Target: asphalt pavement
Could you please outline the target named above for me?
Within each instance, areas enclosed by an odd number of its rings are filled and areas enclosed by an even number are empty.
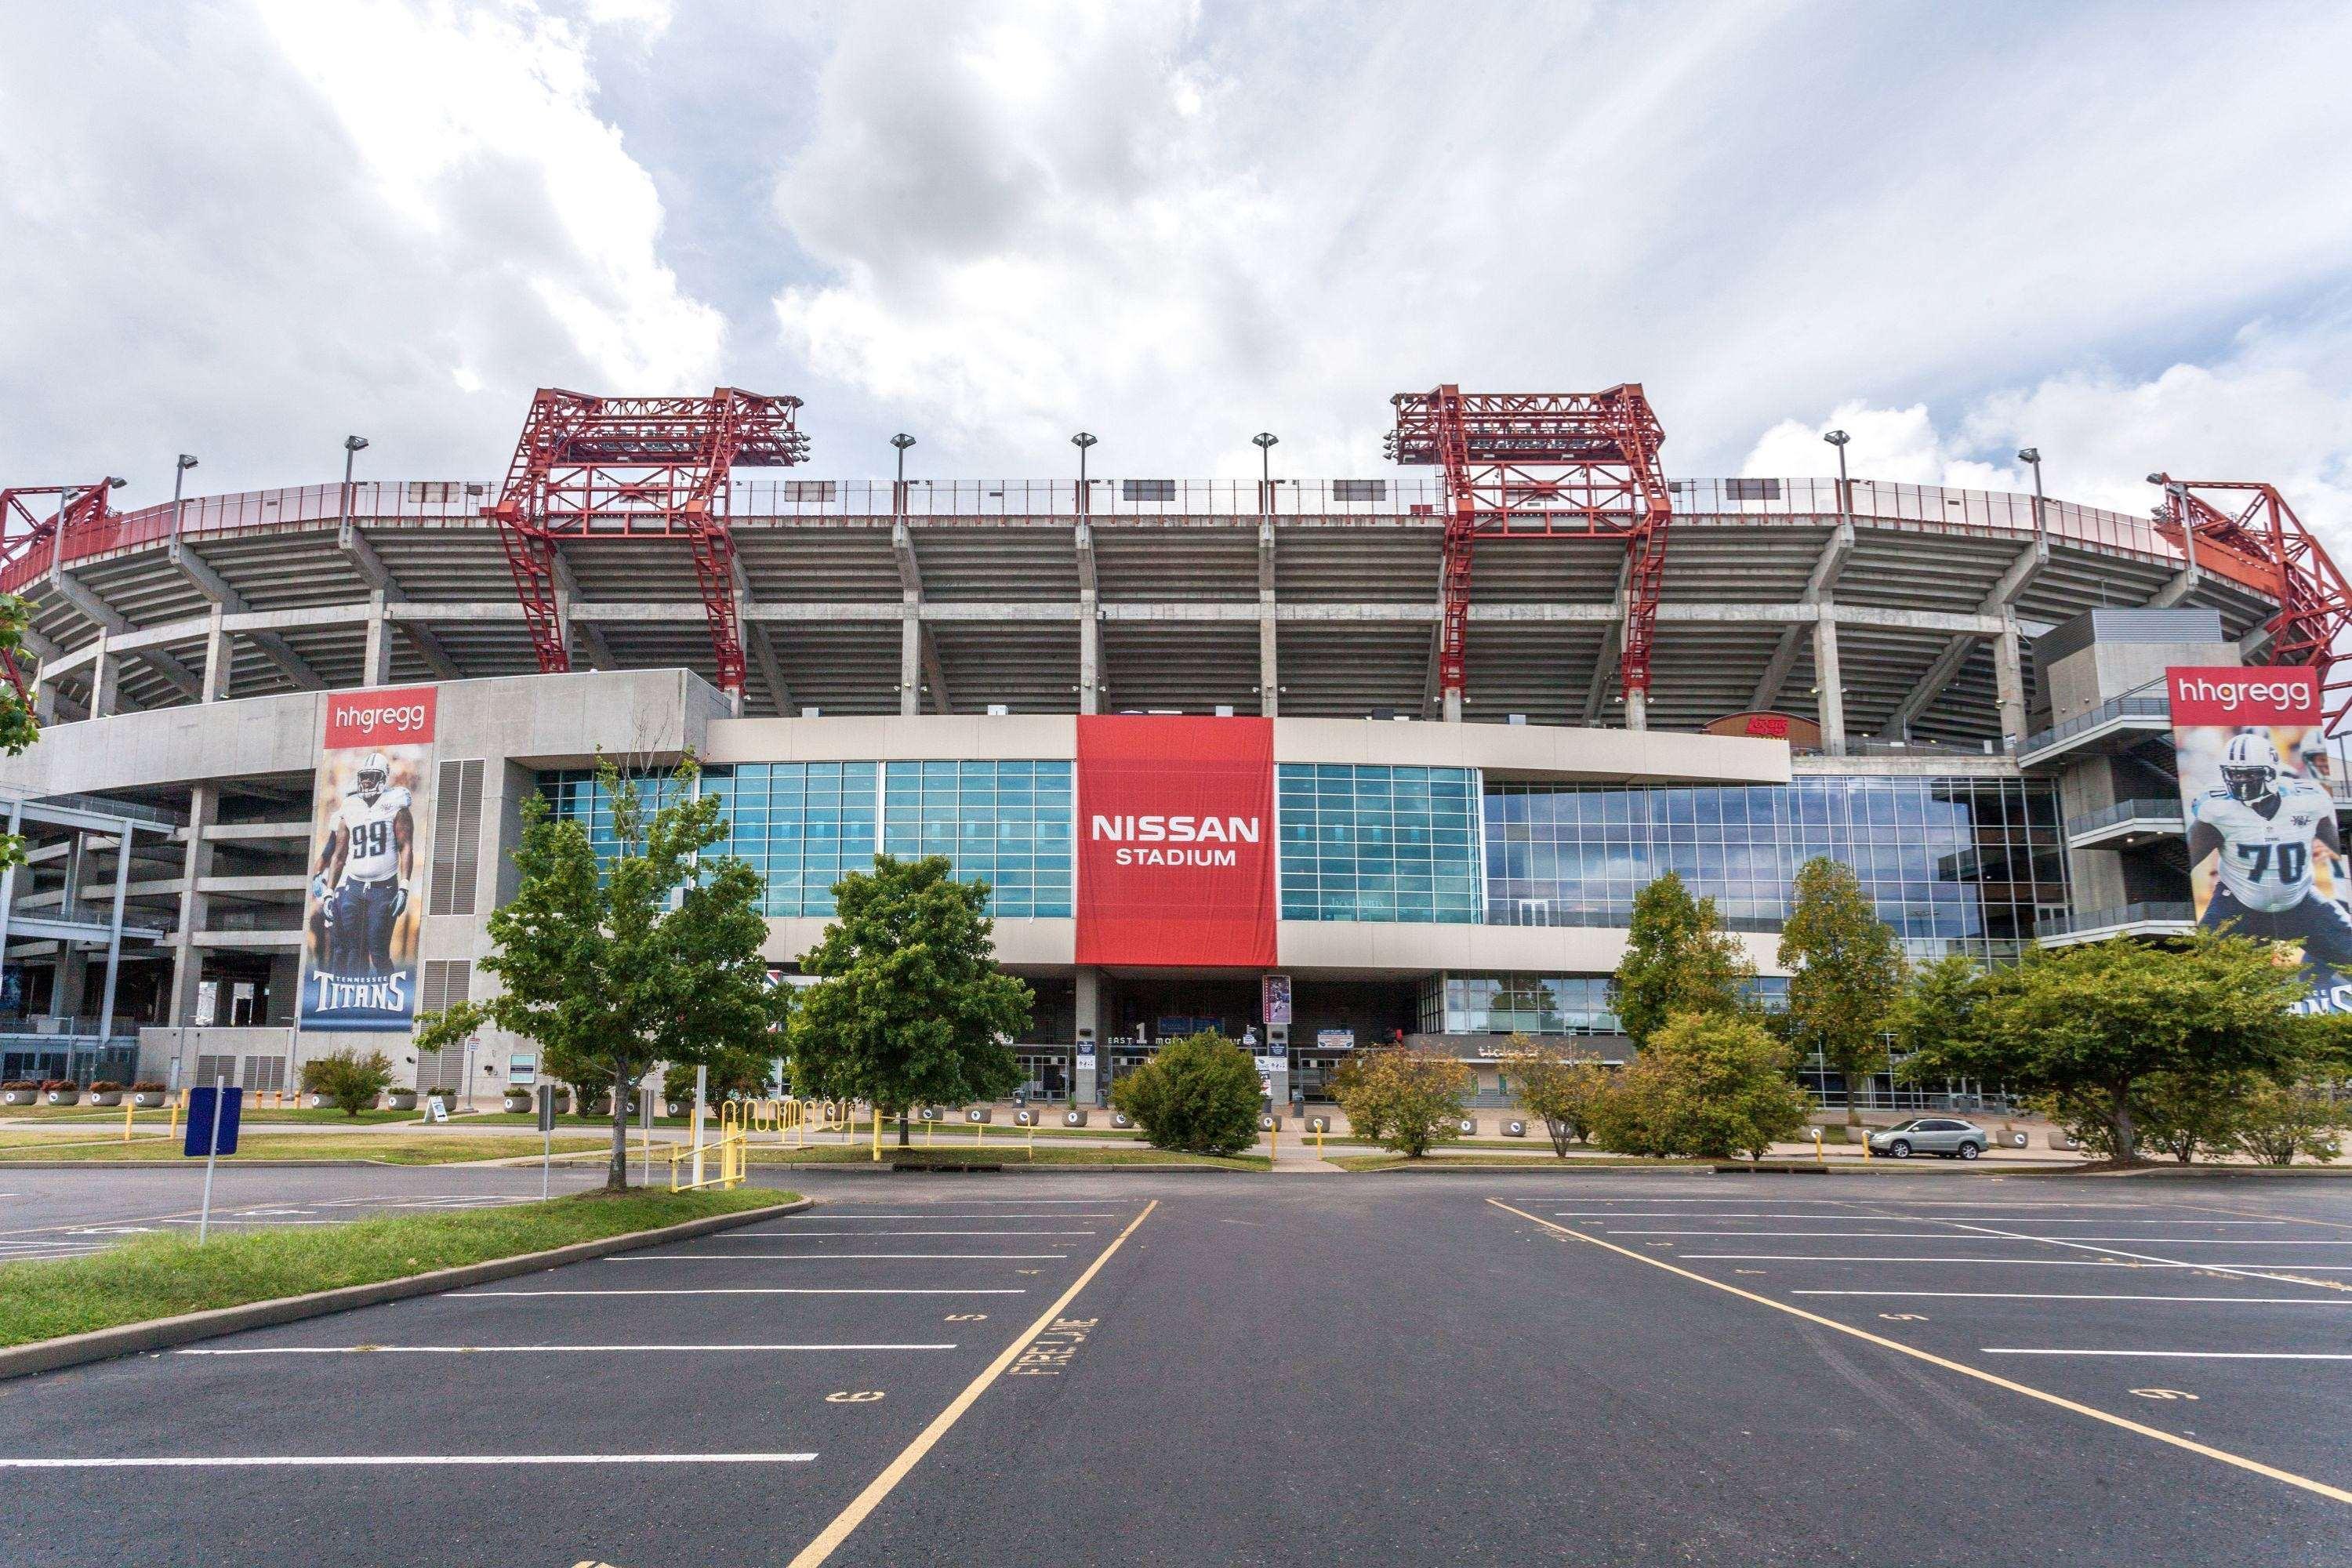
[[[760,1172],[821,1198],[804,1214],[675,1246],[0,1386],[1,1560],[12,1563],[710,1564],[1136,1563],[1972,1563],[2002,1555],[2176,1563],[2305,1564],[2352,1557],[2352,1185],[2334,1181],[2112,1179],[1958,1173],[1820,1177],[1489,1172],[1366,1175],[878,1174]],[[249,1172],[303,1181],[269,1194],[331,1203],[328,1180],[438,1182],[452,1172]]]

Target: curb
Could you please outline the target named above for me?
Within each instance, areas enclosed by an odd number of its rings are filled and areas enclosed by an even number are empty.
[[[679,1224],[386,1280],[210,1310],[76,1334],[0,1350],[0,1381],[157,1350],[260,1327],[272,1326],[419,1296],[429,1295],[624,1252],[685,1240],[803,1210],[816,1200],[803,1196],[793,1202],[684,1222]]]
[[[799,1165],[753,1163],[752,1169],[869,1176],[950,1174],[1015,1175],[1100,1175],[1105,1173],[1193,1174],[1229,1176],[1267,1175],[1274,1172],[1195,1164],[1115,1164],[1078,1165],[1064,1163],[1032,1165],[1020,1162],[1009,1162],[992,1168],[957,1166],[926,1167],[898,1171],[887,1162],[878,1165],[869,1163],[820,1163]]]
[[[134,1170],[185,1171],[194,1168],[179,1160],[97,1160],[0,1161],[0,1170],[15,1171]],[[236,1160],[236,1169],[430,1169],[431,1165],[404,1165],[390,1162],[359,1158],[337,1159]],[[456,1162],[478,1165],[483,1162]]]

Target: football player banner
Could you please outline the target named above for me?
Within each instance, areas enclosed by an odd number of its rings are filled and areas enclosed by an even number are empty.
[[[2295,946],[2311,988],[2305,1011],[2352,1010],[2352,888],[2336,819],[2316,673],[2303,668],[2171,668],[2166,672],[2177,764],[2187,824],[2192,897],[2200,925]]]
[[[306,901],[299,1027],[305,1030],[401,1031],[410,1027],[415,1011],[425,828],[430,820],[436,689],[418,687],[329,693],[316,794]]]

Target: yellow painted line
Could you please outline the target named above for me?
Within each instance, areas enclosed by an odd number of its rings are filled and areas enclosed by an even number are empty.
[[[1739,1298],[1938,1367],[2341,1503],[2352,1504],[2352,1491],[2307,1478],[2099,1409],[1831,1319],[1544,1219],[1490,1196],[1491,1205],[1552,1231]]]
[[[1053,1324],[1115,1253],[1158,1206],[1153,1199],[1077,1278],[1066,1290],[1001,1352],[788,1564],[788,1568],[815,1568],[825,1562],[1033,1342]]]

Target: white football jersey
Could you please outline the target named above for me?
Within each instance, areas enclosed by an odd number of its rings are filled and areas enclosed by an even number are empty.
[[[394,819],[411,804],[410,791],[394,785],[380,792],[372,804],[355,794],[345,795],[336,817],[337,825],[347,831],[350,838],[343,875],[349,878],[375,881],[395,875],[398,868],[398,849],[394,832]]]
[[[2333,816],[2334,805],[2326,791],[2305,779],[2283,775],[2277,782],[2278,809],[2267,817],[2221,787],[2209,791],[2195,803],[2194,819],[2215,827],[2222,841],[2217,866],[2221,883],[2240,903],[2251,910],[2273,912],[2291,908],[2309,895],[2314,883],[2315,835],[2319,824]]]

